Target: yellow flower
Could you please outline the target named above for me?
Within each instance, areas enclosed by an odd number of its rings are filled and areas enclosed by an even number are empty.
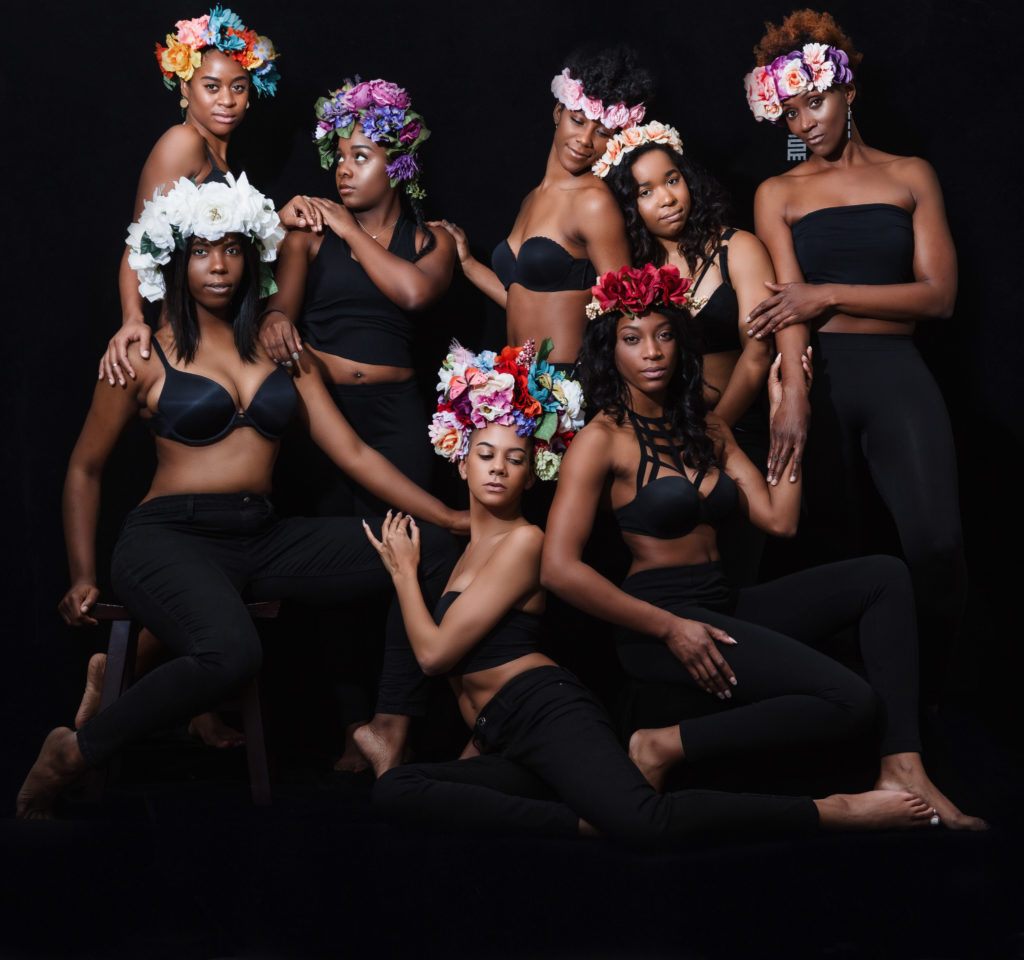
[[[171,35],[167,35],[167,48],[161,52],[160,61],[162,68],[166,71],[174,74],[186,82],[192,78],[195,69],[201,65],[201,53],[186,44],[180,42]]]

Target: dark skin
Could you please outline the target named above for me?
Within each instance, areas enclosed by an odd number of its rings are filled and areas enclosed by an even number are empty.
[[[808,344],[811,328],[837,333],[912,334],[917,320],[951,316],[957,288],[956,256],[946,219],[940,186],[931,166],[923,160],[887,154],[865,145],[855,127],[847,138],[847,110],[857,94],[853,85],[837,85],[823,92],[809,91],[784,101],[784,119],[790,131],[807,145],[810,157],[785,174],[764,181],[755,195],[755,230],[771,254],[779,282],[766,285],[771,294],[750,311],[748,334],[754,338],[792,336],[795,345]],[[800,218],[819,209],[881,202],[899,207],[912,215],[914,241],[913,282],[898,284],[806,284],[793,247],[791,228]],[[791,361],[783,368],[784,402],[779,412],[780,437],[773,436],[771,471],[781,471],[790,457],[801,457],[810,407],[801,380]]]
[[[387,250],[400,214],[400,187],[392,189],[385,171],[387,159],[384,149],[365,136],[358,122],[349,139],[339,138],[335,180],[341,202],[312,197],[309,202],[323,223],[350,246],[352,254],[381,292],[405,311],[421,311],[439,299],[449,287],[455,258],[455,244],[445,231],[435,230],[436,246],[413,264]],[[278,292],[270,298],[259,338],[270,359],[284,363],[295,360],[306,348],[318,358],[331,382],[364,384],[401,382],[413,378],[413,368],[363,363],[304,347],[294,324],[301,313],[309,265],[315,260],[323,240],[322,232],[291,232],[282,244],[276,273]],[[416,239],[418,249],[427,241],[426,236],[418,229]]]
[[[590,168],[601,157],[615,132],[588,118],[580,111],[571,111],[558,102],[553,111],[555,131],[542,182],[524,199],[507,241],[516,257],[525,240],[544,236],[557,242],[574,258],[590,260],[599,275],[629,263],[629,248],[621,212],[604,182],[591,175]],[[464,231],[452,223],[438,221],[456,239],[460,263],[469,280],[506,310],[508,343],[522,343],[531,338],[540,343],[549,336],[556,346],[548,361],[573,363],[578,354],[586,321],[585,309],[591,298],[590,290],[533,291],[515,283],[506,291],[492,270],[472,257]]]

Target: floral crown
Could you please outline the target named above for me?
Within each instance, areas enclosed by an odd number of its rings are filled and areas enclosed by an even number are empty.
[[[683,150],[683,145],[678,132],[675,128],[656,121],[652,121],[645,125],[637,125],[623,129],[609,141],[605,152],[592,168],[592,173],[602,179],[606,177],[612,166],[618,166],[623,156],[641,146],[651,143],[664,145],[681,154]]]
[[[529,340],[521,347],[506,346],[499,354],[489,351],[474,354],[454,340],[438,374],[438,404],[429,427],[429,435],[436,453],[454,462],[468,454],[470,432],[491,423],[516,427],[518,435],[534,437],[534,470],[541,480],[556,479],[562,456],[575,434],[583,425],[582,409],[585,405],[580,383],[545,361],[553,346],[551,339],[545,339],[538,353],[533,340]]]
[[[569,69],[565,67],[562,72],[554,77],[551,84],[551,91],[555,98],[572,111],[581,110],[588,119],[601,121],[602,125],[612,130],[637,124],[645,117],[645,108],[642,103],[629,108],[621,101],[606,108],[601,100],[586,96],[581,82],[571,77]]]
[[[166,46],[157,43],[155,53],[167,87],[174,90],[174,76],[186,82],[192,79],[194,71],[201,63],[201,50],[212,47],[236,60],[250,73],[253,86],[260,96],[274,96],[280,76],[274,61],[279,55],[270,39],[246,28],[239,17],[229,9],[217,5],[208,14],[198,18],[176,21],[177,34],[166,35]]]
[[[260,254],[260,297],[268,296],[277,289],[267,263],[276,260],[277,245],[286,235],[271,200],[252,187],[243,172],[237,180],[228,173],[228,183],[210,182],[197,185],[188,178],[181,177],[165,195],[156,190],[152,201],[146,201],[140,218],[129,226],[126,243],[129,248],[129,264],[138,273],[140,293],[152,302],[165,298],[166,286],[161,267],[169,262],[174,251],[186,249],[188,237],[195,236],[212,242],[230,233],[242,234],[253,242]]]
[[[822,92],[835,83],[842,84],[852,82],[853,78],[846,52],[839,48],[822,43],[807,43],[803,48],[777,58],[766,66],[759,66],[745,76],[744,81],[748,104],[757,121],[767,120],[777,124],[782,116],[782,101],[812,89]]]
[[[597,284],[592,287],[593,298],[586,308],[587,317],[592,320],[609,313],[620,312],[630,317],[642,315],[658,305],[669,306],[684,309],[689,305],[691,298],[688,292],[693,283],[692,279],[681,277],[678,268],[672,265],[656,267],[649,263],[640,268],[625,266],[618,271],[610,271],[601,276]]]
[[[347,79],[342,87],[317,100],[315,110],[318,121],[314,133],[323,168],[329,169],[335,160],[337,138],[350,138],[357,121],[361,124],[364,134],[373,142],[383,145],[388,161],[386,172],[393,188],[404,181],[406,194],[420,200],[426,195],[419,182],[420,168],[414,155],[420,146],[431,135],[421,116],[411,109],[410,99],[405,89],[381,79],[360,82],[357,76],[355,83]]]

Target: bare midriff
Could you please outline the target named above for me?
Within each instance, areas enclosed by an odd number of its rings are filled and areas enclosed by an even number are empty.
[[[506,306],[507,330],[509,344],[519,345],[530,339],[535,340],[538,349],[545,338],[553,340],[553,350],[546,360],[552,363],[575,363],[580,349],[586,320],[586,307],[591,299],[590,291],[573,290],[548,292],[529,290],[518,284],[514,284],[509,288]]]
[[[470,728],[474,726],[480,712],[502,687],[515,677],[530,670],[544,666],[557,666],[550,658],[538,653],[530,653],[501,665],[450,679],[463,719]]]
[[[327,376],[332,383],[347,385],[366,385],[404,382],[414,378],[415,372],[412,368],[364,363],[317,350],[306,345],[305,349],[311,350],[322,362]]]

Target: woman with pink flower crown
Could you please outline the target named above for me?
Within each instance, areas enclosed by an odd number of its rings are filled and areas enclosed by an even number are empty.
[[[174,32],[166,35],[166,44],[156,43],[155,55],[166,88],[179,91],[183,121],[169,128],[154,145],[140,174],[133,213],[140,217],[145,202],[184,176],[196,182],[225,182],[230,175],[226,154],[232,134],[248,113],[253,89],[261,97],[274,97],[280,76],[275,62],[279,55],[270,39],[246,27],[238,15],[228,8],[217,6],[204,16],[176,21]],[[128,263],[127,251],[122,259],[119,277],[123,324],[109,344],[99,364],[98,378],[125,387],[125,377],[135,378],[135,370],[127,352],[130,343],[139,342],[142,357],[149,357],[151,330],[146,321],[136,275]],[[322,229],[320,216],[303,197],[296,196],[278,212],[284,227]]]
[[[507,336],[511,342],[552,337],[557,345],[551,362],[571,368],[578,354],[586,318],[584,313],[596,275],[629,263],[629,247],[620,211],[605,186],[590,175],[591,167],[602,156],[616,131],[642,121],[646,102],[653,93],[653,81],[633,51],[621,47],[592,54],[578,53],[570,57],[567,66],[552,80],[551,89],[556,101],[553,114],[555,130],[542,181],[525,197],[508,237],[495,248],[489,268],[472,257],[465,233],[453,223],[439,221],[456,240],[460,265],[471,282],[506,310]]]
[[[893,519],[914,584],[922,651],[922,689],[929,704],[941,695],[949,640],[957,635],[966,600],[966,571],[958,503],[956,457],[950,422],[941,394],[912,342],[917,321],[950,317],[958,285],[956,259],[937,176],[925,160],[888,154],[865,145],[851,116],[861,56],[830,15],[802,9],[768,30],[755,49],[757,67],[745,78],[748,102],[756,119],[784,125],[807,146],[809,158],[786,173],[764,181],[755,198],[756,230],[771,254],[778,280],[749,315],[750,336],[766,337],[787,329],[798,330],[803,343],[813,343],[819,375],[809,399],[791,359],[783,377],[787,402],[779,415],[797,423],[806,418],[809,400],[814,422],[808,455],[808,528],[820,560],[861,554],[865,526],[858,480],[866,467]]]

